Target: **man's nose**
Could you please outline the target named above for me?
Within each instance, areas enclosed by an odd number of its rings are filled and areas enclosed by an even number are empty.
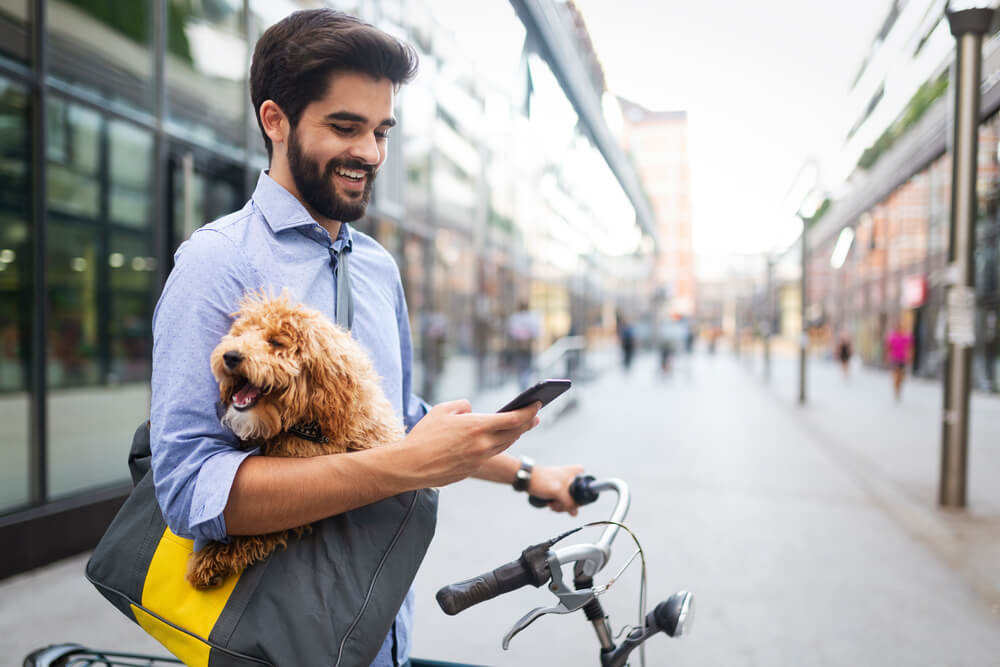
[[[374,135],[365,135],[359,138],[353,144],[350,152],[353,157],[363,162],[370,167],[376,167],[380,164],[382,156],[380,148],[377,139]]]
[[[223,354],[223,359],[227,368],[231,370],[235,369],[244,359],[243,355],[237,351],[231,350]]]

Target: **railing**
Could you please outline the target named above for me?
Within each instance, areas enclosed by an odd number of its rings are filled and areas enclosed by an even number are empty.
[[[539,378],[558,377],[563,377],[576,380],[582,373],[586,375],[583,362],[586,346],[586,336],[566,336],[558,339],[550,346],[536,357],[536,373]]]

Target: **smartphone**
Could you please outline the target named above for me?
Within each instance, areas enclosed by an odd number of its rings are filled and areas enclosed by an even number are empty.
[[[568,379],[547,379],[539,382],[527,389],[497,411],[504,412],[516,410],[536,402],[541,402],[543,407],[570,388],[572,382]]]

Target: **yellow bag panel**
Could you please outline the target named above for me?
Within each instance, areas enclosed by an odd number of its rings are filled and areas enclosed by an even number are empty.
[[[136,618],[141,626],[187,665],[208,665],[210,646],[205,642],[226,605],[239,579],[239,575],[230,577],[218,588],[206,591],[196,590],[185,578],[188,560],[193,550],[193,540],[179,537],[166,528],[151,561],[144,584],[141,603],[143,607],[205,640],[201,641],[133,607]]]
[[[150,615],[135,605],[131,605],[132,610],[138,624],[176,657],[189,667],[208,667],[211,648],[208,644],[169,625]]]

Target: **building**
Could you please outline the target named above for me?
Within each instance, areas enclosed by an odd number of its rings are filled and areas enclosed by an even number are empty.
[[[0,519],[0,577],[91,547],[130,488],[124,457],[133,431],[148,416],[152,313],[176,248],[198,226],[244,205],[266,160],[245,82],[251,47],[264,29],[295,8],[325,5],[353,13],[415,44],[421,58],[421,75],[399,95],[397,128],[367,216],[355,226],[377,238],[397,258],[408,297],[416,355],[415,384],[429,400],[461,396],[505,379],[506,319],[523,298],[545,316],[545,344],[574,330],[614,333],[613,303],[633,284],[615,258],[634,252],[652,220],[632,169],[608,134],[586,60],[573,56],[581,31],[564,3],[534,0],[451,3],[445,12],[430,0],[239,1],[134,0],[112,3],[90,0],[1,0],[0,5]],[[470,49],[460,40],[472,34],[490,48]]]
[[[651,282],[655,298],[664,299],[666,311],[689,317],[694,315],[696,307],[695,272],[691,222],[691,189],[688,150],[688,120],[686,111],[652,111],[623,98],[619,98],[624,122],[623,146],[634,161],[654,213],[657,234],[660,244],[654,255]]]
[[[847,123],[844,149],[838,158],[840,179],[826,185],[831,193],[827,206],[809,221],[808,319],[816,334],[813,340],[828,341],[838,329],[849,332],[861,357],[869,364],[883,365],[885,333],[897,321],[914,333],[915,345],[912,372],[927,377],[941,377],[945,351],[945,296],[951,190],[949,70],[956,46],[950,34],[942,0],[913,0],[893,3],[850,92],[857,105]],[[977,189],[979,203],[976,236],[976,337],[972,366],[973,388],[1000,392],[1000,269],[1000,38],[995,30],[983,40],[982,98]],[[846,255],[832,258],[840,236],[851,239]],[[788,253],[798,254],[797,244]]]

